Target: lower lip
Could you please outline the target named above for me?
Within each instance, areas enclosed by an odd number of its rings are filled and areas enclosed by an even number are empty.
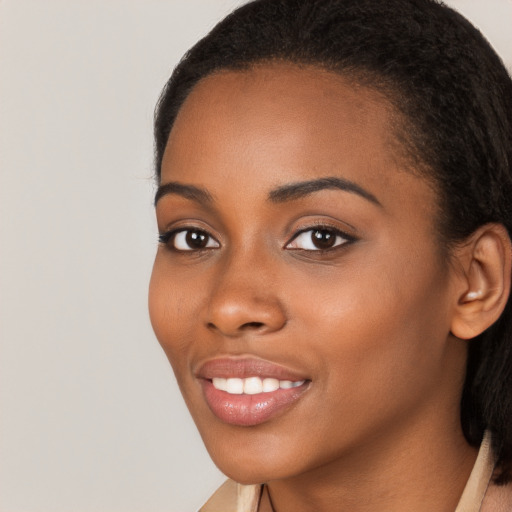
[[[214,414],[222,421],[231,425],[244,426],[254,426],[263,423],[280,414],[293,405],[302,395],[307,390],[309,383],[308,381],[296,388],[284,389],[252,395],[242,394],[232,394],[216,389],[210,380],[202,380],[203,391],[209,407]]]

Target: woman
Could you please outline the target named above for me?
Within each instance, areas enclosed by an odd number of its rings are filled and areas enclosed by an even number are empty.
[[[202,509],[206,511],[467,511],[512,510],[512,346],[510,297],[512,208],[512,83],[501,62],[477,30],[455,12],[431,0],[259,0],[239,8],[187,53],[166,85],[157,108],[155,125],[158,190],[155,199],[160,241],[150,287],[150,312],[154,330],[172,365],[185,399],[213,461],[230,479]]]

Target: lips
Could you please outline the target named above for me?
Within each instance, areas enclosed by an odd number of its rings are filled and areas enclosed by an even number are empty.
[[[265,360],[249,358],[223,358],[208,361],[200,367],[196,375],[200,379],[204,396],[209,407],[215,416],[225,423],[241,426],[254,426],[265,422],[283,413],[298,401],[309,386],[310,380],[295,371]]]

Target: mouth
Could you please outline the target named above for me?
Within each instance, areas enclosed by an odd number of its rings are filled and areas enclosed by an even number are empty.
[[[231,425],[242,426],[256,426],[284,413],[300,399],[309,387],[311,380],[290,369],[275,364],[268,361],[256,359],[223,358],[209,361],[200,367],[196,375],[202,386],[204,397],[208,406],[214,415],[223,422]]]
[[[246,394],[247,395],[254,395],[262,393],[271,393],[276,391],[279,389],[290,389],[298,387],[304,384],[305,380],[292,381],[290,380],[281,380],[273,378],[261,378],[257,376],[245,378],[212,378],[212,384],[215,389],[234,395]]]

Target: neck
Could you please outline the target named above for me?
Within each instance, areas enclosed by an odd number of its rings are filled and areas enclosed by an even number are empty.
[[[326,466],[319,467],[300,476],[268,483],[260,512],[312,512],[336,511],[367,512],[378,510],[382,512],[430,512],[434,510],[441,512],[454,512],[476,459],[477,450],[467,444],[457,420],[453,428],[433,429],[431,424],[426,431],[418,427],[410,436],[410,425],[401,433],[394,430],[392,441],[383,434],[363,448],[358,447],[357,453],[349,454]]]

